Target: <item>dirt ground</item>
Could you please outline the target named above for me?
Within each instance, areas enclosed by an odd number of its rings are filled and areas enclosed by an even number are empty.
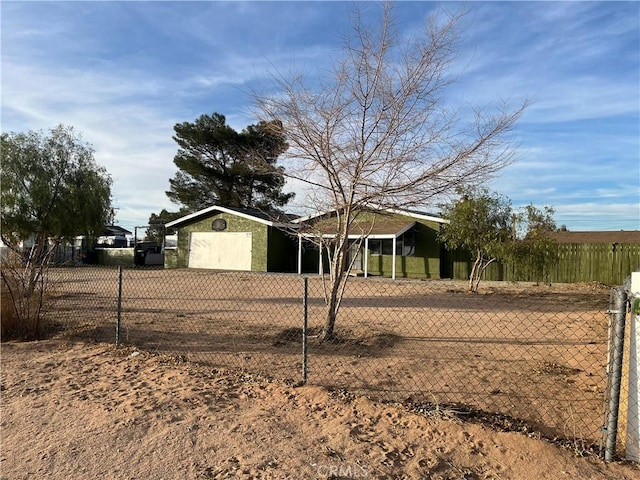
[[[255,376],[232,373],[126,347],[118,349],[108,344],[74,343],[64,339],[1,344],[1,435],[0,478],[8,480],[41,478],[54,479],[167,479],[242,478],[297,479],[329,478],[482,479],[640,479],[639,466],[602,462],[594,457],[580,458],[571,451],[519,433],[498,432],[477,424],[448,419],[446,410],[421,416],[396,405],[382,404],[360,397],[331,393],[317,386],[296,387]]]
[[[580,439],[583,449],[590,450],[600,441],[606,386],[608,288],[601,285],[545,285],[482,282],[480,295],[466,294],[466,282],[353,278],[348,284],[336,328],[340,343],[319,343],[315,337],[324,324],[323,288],[318,276],[310,276],[308,283],[308,380],[311,385],[340,388],[379,400],[416,404],[446,405],[506,415],[519,420],[547,436]],[[275,378],[297,381],[301,379],[302,278],[296,275],[260,274],[184,269],[170,270],[124,269],[120,338],[124,345],[183,358],[215,368],[238,369]],[[116,269],[83,268],[79,269],[56,269],[56,302],[50,314],[67,330],[75,328],[86,339],[114,342],[118,286]]]

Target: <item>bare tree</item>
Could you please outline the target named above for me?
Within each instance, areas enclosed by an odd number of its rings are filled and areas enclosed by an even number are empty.
[[[512,151],[505,137],[526,108],[526,102],[510,112],[504,104],[496,110],[474,109],[474,119],[469,122],[462,122],[446,102],[445,92],[454,81],[451,70],[458,43],[457,29],[461,16],[431,17],[420,35],[409,38],[400,35],[393,20],[391,3],[385,3],[378,26],[366,25],[358,9],[353,14],[352,33],[345,41],[343,55],[335,62],[331,75],[311,79],[302,75],[275,75],[280,91],[272,96],[255,95],[260,118],[281,120],[289,147],[285,155],[289,162],[286,175],[310,186],[310,201],[317,211],[331,210],[337,213],[336,230],[329,243],[318,241],[331,259],[326,290],[327,317],[323,335],[324,340],[333,339],[335,322],[348,276],[348,239],[358,213],[369,208],[407,208],[421,206],[460,185],[481,184],[512,161]]]

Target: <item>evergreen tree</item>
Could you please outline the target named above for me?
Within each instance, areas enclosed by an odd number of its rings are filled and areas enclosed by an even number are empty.
[[[170,190],[166,192],[172,201],[194,211],[216,204],[223,206],[243,208],[254,208],[266,211],[279,211],[295,194],[282,192],[285,181],[283,168],[276,166],[277,157],[289,148],[284,138],[281,124],[277,121],[263,122],[249,126],[239,132],[228,126],[223,115],[215,113],[211,115],[202,115],[194,122],[185,122],[175,125],[173,138],[180,147],[173,161],[179,170],[170,181]]]

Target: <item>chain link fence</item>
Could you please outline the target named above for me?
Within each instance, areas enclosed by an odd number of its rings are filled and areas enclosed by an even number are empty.
[[[466,282],[350,278],[335,327],[336,341],[320,342],[325,313],[322,278],[282,274],[235,273],[176,269],[116,269],[84,267],[51,269],[52,295],[48,316],[53,325],[65,333],[99,341],[117,342],[144,350],[172,355],[222,369],[239,369],[287,381],[308,383],[385,401],[398,402],[422,412],[440,411],[467,418],[489,418],[502,428],[538,433],[548,438],[563,439],[582,451],[601,448],[608,420],[610,383],[608,345],[612,330],[608,314],[609,289],[597,284],[540,286],[485,282],[479,295],[466,294]]]

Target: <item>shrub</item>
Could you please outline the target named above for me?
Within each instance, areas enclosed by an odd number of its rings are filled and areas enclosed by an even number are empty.
[[[43,332],[45,307],[49,286],[46,263],[38,265],[24,259],[17,250],[8,250],[2,255],[1,264],[1,280],[0,284],[2,312],[1,327],[1,340],[16,339],[39,339]]]

